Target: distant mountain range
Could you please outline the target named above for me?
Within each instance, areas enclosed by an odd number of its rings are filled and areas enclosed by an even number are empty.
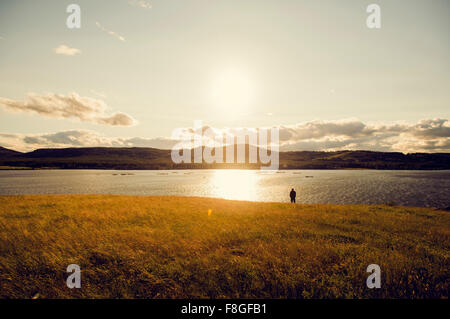
[[[260,167],[261,163],[253,164],[174,164],[171,159],[171,151],[152,148],[112,148],[104,147],[82,148],[40,149],[30,152],[24,153],[0,147],[0,167],[5,168],[30,168],[37,169],[42,168],[77,169],[197,169],[220,168],[243,168],[256,169]],[[435,169],[450,169],[450,153],[420,153],[406,154],[395,152],[347,151],[324,152],[320,151],[297,151],[293,152],[279,152],[280,169],[409,169],[414,170]],[[249,146],[245,145],[248,155]]]

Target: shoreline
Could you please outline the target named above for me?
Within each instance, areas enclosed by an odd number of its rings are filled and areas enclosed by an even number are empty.
[[[183,168],[161,169],[148,169],[144,168],[140,169],[104,168],[69,168],[47,167],[40,167],[36,168],[30,167],[10,167],[0,166],[0,171],[19,170],[82,170],[105,171],[185,171],[189,170],[198,171],[221,170],[245,170],[266,172],[293,171],[309,170],[326,171],[348,170],[377,171],[450,171],[450,169],[446,168],[420,168],[416,169],[404,168],[406,169],[398,168],[357,168],[359,167],[351,168],[286,168],[274,170],[269,170],[258,168]]]
[[[100,193],[45,193],[47,194],[39,193],[30,193],[26,194],[0,194],[0,198],[3,197],[44,197],[42,196],[55,197],[73,196],[77,197],[104,196],[116,197],[143,198],[151,199],[154,198],[160,198],[171,199],[173,198],[191,200],[189,199],[206,200],[217,200],[230,202],[234,202],[256,204],[276,204],[306,206],[329,206],[344,207],[348,206],[353,207],[353,206],[382,207],[390,207],[406,209],[428,209],[436,211],[450,211],[450,207],[435,207],[415,206],[399,205],[391,203],[382,203],[368,204],[362,203],[344,204],[322,203],[304,203],[300,202],[294,203],[290,203],[289,200],[283,201],[257,201],[238,199],[229,199],[221,197],[196,196],[180,195],[139,195]]]

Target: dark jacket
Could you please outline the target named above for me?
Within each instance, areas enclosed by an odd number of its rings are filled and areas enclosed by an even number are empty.
[[[296,197],[296,192],[293,190],[291,190],[290,195],[291,200],[292,199]]]

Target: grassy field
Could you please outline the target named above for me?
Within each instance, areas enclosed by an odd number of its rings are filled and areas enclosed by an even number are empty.
[[[115,196],[105,195],[35,195],[29,196],[0,196],[0,298],[169,298],[327,298],[449,298],[449,253],[450,217],[449,212],[420,208],[356,205],[299,205],[280,203],[256,203],[203,198]],[[67,266],[73,263],[80,265],[82,272],[82,289],[66,288]],[[381,289],[367,289],[366,284],[368,264],[380,264],[382,281]]]

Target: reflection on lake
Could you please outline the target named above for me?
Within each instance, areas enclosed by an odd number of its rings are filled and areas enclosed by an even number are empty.
[[[0,194],[49,194],[72,193],[107,194],[200,196],[242,200],[288,202],[290,188],[297,189],[297,203],[327,203],[340,204],[361,203],[365,204],[388,203],[411,206],[450,207],[450,171],[388,171],[366,170],[292,170],[275,172],[254,170],[187,170],[165,171],[125,171],[103,170],[35,170],[33,171],[0,171]]]
[[[257,195],[257,190],[261,177],[253,171],[249,170],[215,170],[211,178],[210,183],[213,188],[213,193],[214,197],[219,197],[227,199],[244,200],[256,201],[260,200]]]

